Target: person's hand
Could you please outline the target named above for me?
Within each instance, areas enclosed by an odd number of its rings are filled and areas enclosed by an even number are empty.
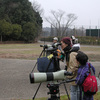
[[[65,70],[67,71],[67,66],[65,66]]]

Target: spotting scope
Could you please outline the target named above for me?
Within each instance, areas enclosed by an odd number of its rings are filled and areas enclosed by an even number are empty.
[[[30,83],[37,83],[49,81],[62,80],[66,78],[66,76],[71,76],[72,74],[72,72],[68,72],[65,70],[62,70],[54,72],[40,73],[38,72],[32,73],[28,76],[30,76]]]
[[[42,45],[39,46],[42,47],[46,48],[46,49],[51,47],[55,48],[59,46],[60,45],[62,44],[60,43],[56,43],[54,44],[50,45],[52,44]]]

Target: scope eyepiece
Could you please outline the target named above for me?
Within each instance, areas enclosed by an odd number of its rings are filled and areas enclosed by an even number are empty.
[[[66,76],[72,76],[73,74],[74,73],[70,72],[65,71],[64,74]]]

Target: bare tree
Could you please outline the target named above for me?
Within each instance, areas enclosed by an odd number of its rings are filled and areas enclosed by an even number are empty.
[[[67,30],[73,23],[77,18],[78,17],[74,15],[76,14],[71,14],[65,15],[65,12],[61,10],[58,10],[58,12],[54,11],[51,11],[51,15],[53,15],[45,18],[47,22],[51,24],[53,28],[54,26],[55,30],[56,28],[57,36],[61,36],[61,37],[65,34]]]
[[[40,15],[43,15],[44,14],[44,10],[45,9],[41,8],[41,6],[38,2],[34,0],[32,4],[33,8],[37,13],[38,11]]]

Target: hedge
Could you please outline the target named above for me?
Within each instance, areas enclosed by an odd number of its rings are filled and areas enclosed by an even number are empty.
[[[86,45],[84,44],[89,45],[100,45],[100,38],[95,37],[91,37],[85,36],[83,37],[75,37],[77,38],[79,43],[82,44],[83,44]],[[43,37],[39,40],[43,41],[52,42],[54,37],[45,37],[47,38]],[[61,40],[60,36],[59,38],[58,36],[59,42]]]

